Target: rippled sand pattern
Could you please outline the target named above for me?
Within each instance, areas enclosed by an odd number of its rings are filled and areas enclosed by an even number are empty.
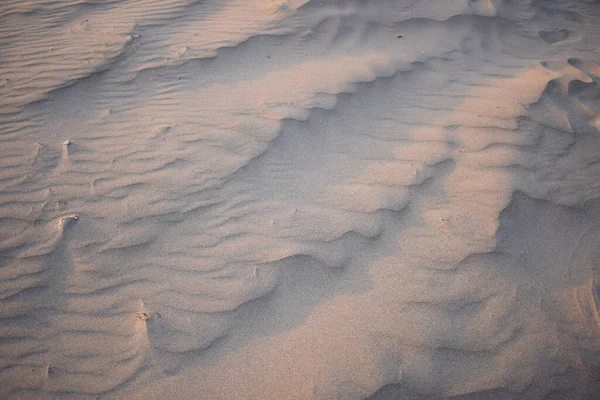
[[[600,2],[589,0],[376,0],[3,0],[0,9],[0,398],[15,399],[567,399],[598,399],[600,387]]]

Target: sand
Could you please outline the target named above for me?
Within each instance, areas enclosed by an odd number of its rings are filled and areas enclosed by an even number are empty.
[[[64,0],[3,0],[0,9],[0,399],[599,399],[600,379],[600,2],[591,0]]]

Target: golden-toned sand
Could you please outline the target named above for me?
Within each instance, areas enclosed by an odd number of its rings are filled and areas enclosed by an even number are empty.
[[[600,2],[588,0],[201,0],[4,0],[0,8],[0,398],[15,399],[500,399],[599,399],[600,373]]]

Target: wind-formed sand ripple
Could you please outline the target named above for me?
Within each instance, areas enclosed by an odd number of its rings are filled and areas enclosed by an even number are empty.
[[[598,391],[599,320],[600,114],[600,8],[591,2],[481,0],[431,1],[192,1],[110,0],[53,2],[16,1],[0,4],[0,395],[15,398],[374,398],[508,398],[593,398]]]

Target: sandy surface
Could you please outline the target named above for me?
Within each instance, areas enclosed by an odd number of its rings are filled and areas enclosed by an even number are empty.
[[[0,8],[0,398],[13,399],[515,399],[600,399],[600,2],[591,0],[71,0],[2,0]]]

